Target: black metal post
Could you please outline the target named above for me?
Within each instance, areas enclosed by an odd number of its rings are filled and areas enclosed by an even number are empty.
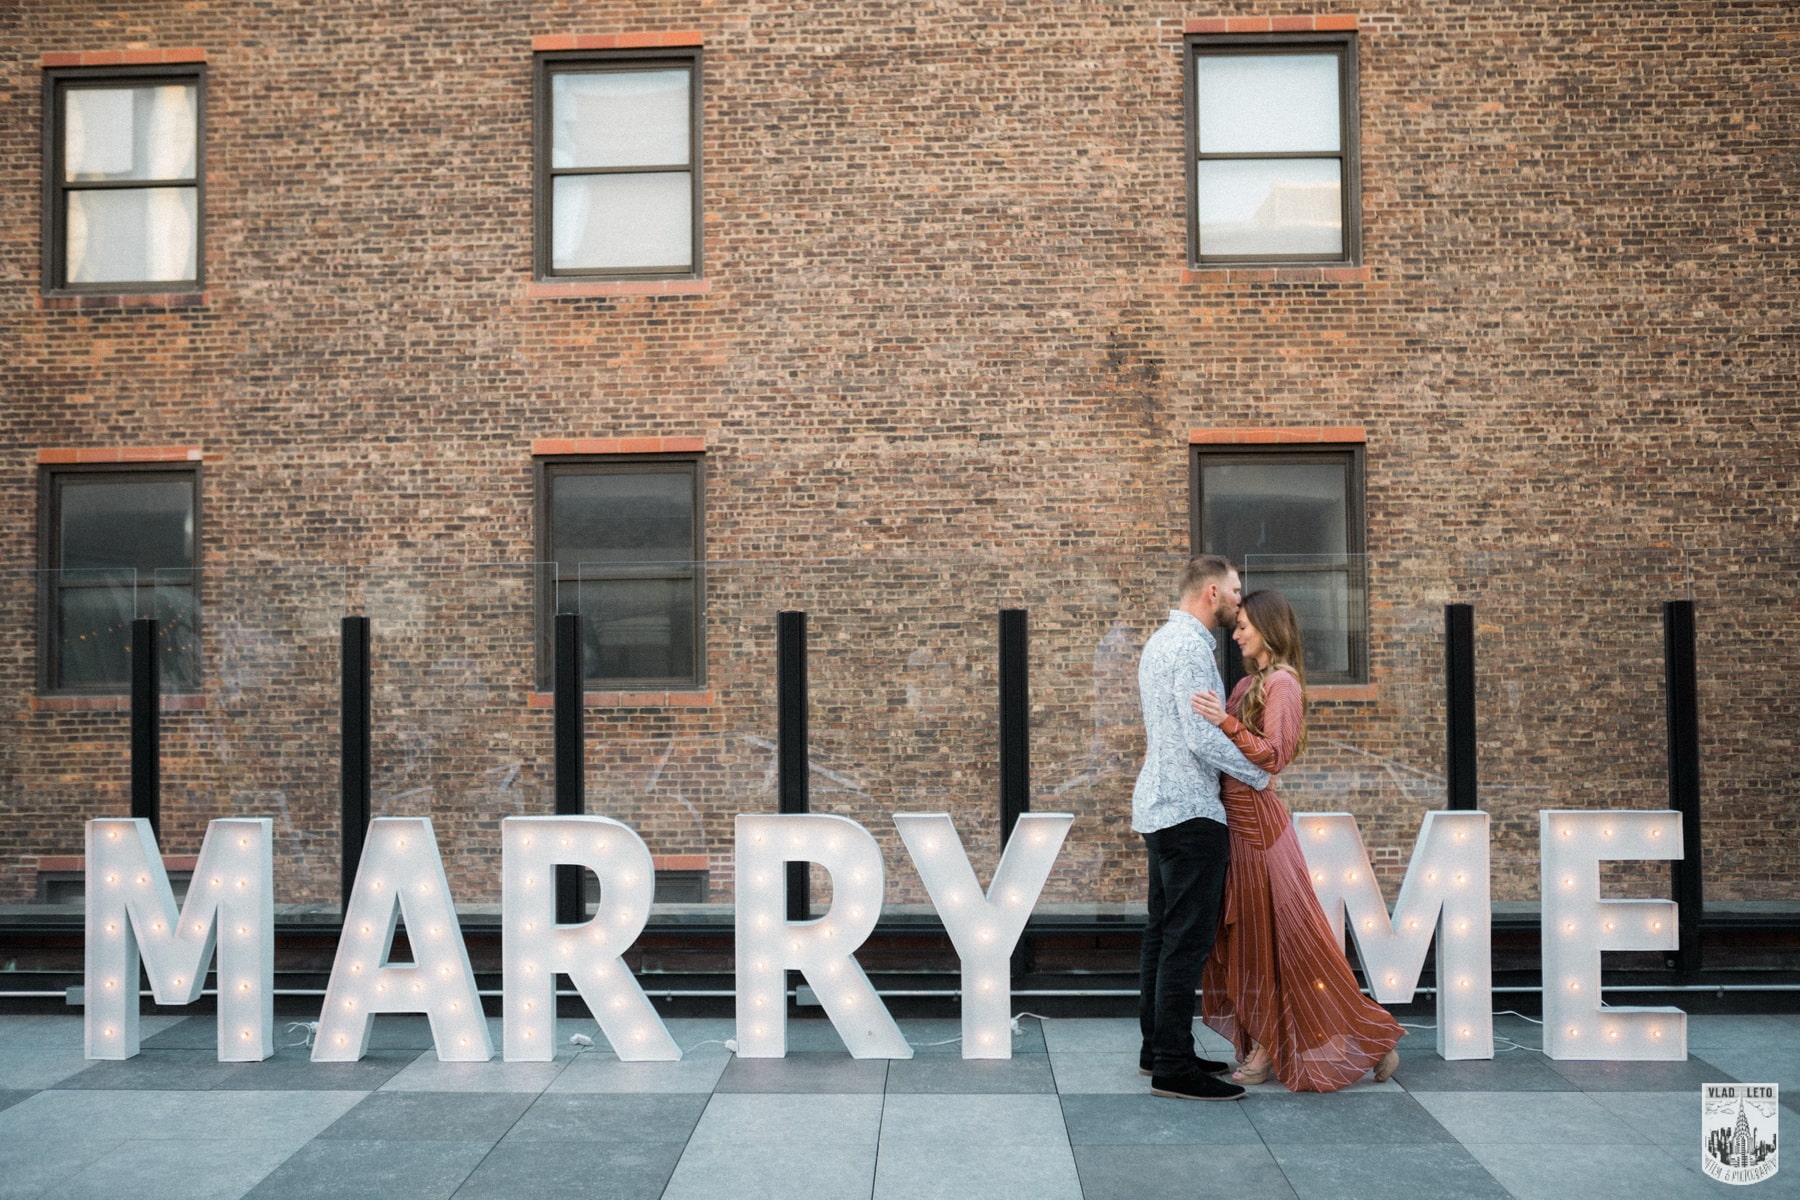
[[[1029,711],[1028,612],[1022,609],[1003,609],[999,615],[999,685],[1000,759],[999,765],[1001,846],[1006,844],[1020,815],[1029,811]]]
[[[130,769],[131,775],[131,816],[148,820],[153,833],[160,837],[160,667],[157,651],[157,621],[153,618],[136,618],[132,624]]]
[[[371,816],[372,761],[371,646],[371,622],[366,616],[345,616],[341,622],[340,787],[342,848],[340,870],[341,911],[347,911]]]
[[[1445,611],[1447,778],[1447,808],[1470,811],[1478,809],[1474,624],[1473,606],[1468,604],[1448,604]]]
[[[1030,754],[1029,749],[1029,641],[1027,609],[1002,609],[999,615],[999,676],[998,680],[999,732],[1000,838],[1003,850],[1021,816],[1029,811]],[[1034,956],[1030,938],[1022,936],[1011,957],[1011,972],[1014,979],[1033,970]]]
[[[555,618],[554,669],[554,804],[556,815],[581,815],[585,810],[584,702],[581,616],[574,613],[558,613]],[[584,919],[583,868],[566,864],[556,867],[556,911],[558,924],[575,924]]]
[[[806,612],[785,609],[777,614],[777,701],[778,811],[783,814],[809,812],[809,752]],[[810,919],[810,893],[807,863],[791,862],[787,870],[787,919],[795,921]]]
[[[1700,929],[1703,913],[1702,834],[1695,605],[1691,599],[1664,603],[1665,678],[1670,806],[1681,814],[1684,856],[1672,862],[1672,895],[1678,907],[1678,946],[1669,964],[1682,972],[1700,971],[1702,964]]]

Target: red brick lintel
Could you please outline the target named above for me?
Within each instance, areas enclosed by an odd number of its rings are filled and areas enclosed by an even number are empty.
[[[716,701],[715,692],[709,691],[674,691],[634,692],[604,691],[584,693],[584,708],[699,708],[713,706]],[[536,709],[549,709],[554,707],[554,697],[552,693],[534,692],[528,696],[528,707]]]
[[[1208,18],[1185,21],[1185,32],[1191,34],[1220,34],[1354,31],[1358,29],[1358,15],[1353,13],[1309,16]]]
[[[1314,444],[1366,443],[1367,439],[1365,427],[1272,427],[1191,429],[1189,433],[1189,445]]]
[[[46,68],[127,66],[202,63],[206,61],[206,51],[193,47],[156,49],[139,47],[121,50],[63,52],[47,52],[41,55],[41,66]]]
[[[701,437],[609,437],[605,438],[570,438],[533,440],[530,453],[536,456],[678,453],[701,453],[705,451],[705,439]]]
[[[536,52],[657,48],[700,46],[704,42],[700,31],[666,31],[592,35],[546,35],[533,37],[532,48]]]
[[[96,464],[183,462],[199,462],[203,460],[202,448],[196,446],[163,446],[159,447],[59,448],[40,448],[37,453],[37,462],[42,465]]]
[[[36,856],[26,856],[25,863],[39,872],[83,872],[85,868],[85,855],[40,855]],[[161,855],[165,871],[176,872],[191,872],[197,867],[198,855]]]

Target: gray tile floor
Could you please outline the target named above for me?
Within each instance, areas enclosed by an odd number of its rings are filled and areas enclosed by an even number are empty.
[[[786,1060],[736,1060],[721,1043],[732,1035],[729,1018],[669,1021],[687,1056],[678,1064],[619,1063],[589,1021],[561,1022],[562,1053],[552,1064],[438,1063],[423,1018],[378,1017],[370,1054],[358,1064],[312,1064],[301,1044],[253,1065],[214,1062],[212,1017],[144,1017],[143,1053],[128,1062],[85,1061],[79,1016],[0,1015],[0,1198],[457,1197],[753,1198],[1002,1198],[1317,1197],[1671,1198],[1800,1196],[1800,1161],[1765,1183],[1733,1189],[1700,1174],[1699,1084],[1706,1081],[1779,1082],[1789,1128],[1800,1129],[1800,1016],[1691,1016],[1686,1063],[1611,1064],[1552,1062],[1531,1049],[1502,1050],[1492,1062],[1443,1062],[1429,1029],[1414,1029],[1395,1079],[1326,1096],[1289,1094],[1276,1083],[1257,1086],[1241,1103],[1201,1104],[1153,1098],[1136,1070],[1136,1022],[1116,1019],[1022,1019],[1010,1061],[962,1061],[955,1020],[901,1021],[917,1057],[907,1061],[855,1061],[822,1020],[792,1023]],[[1528,1047],[1538,1043],[1535,1024],[1502,1015],[1496,1033]],[[1202,1044],[1223,1058],[1223,1042],[1202,1029]],[[568,1043],[576,1031],[595,1035],[591,1049]]]

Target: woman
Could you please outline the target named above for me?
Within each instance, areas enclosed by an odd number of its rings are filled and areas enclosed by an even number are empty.
[[[1262,1083],[1272,1073],[1293,1091],[1333,1091],[1353,1083],[1373,1068],[1377,1081],[1386,1081],[1398,1066],[1397,1040],[1405,1034],[1389,1013],[1362,995],[1312,889],[1308,871],[1285,805],[1271,787],[1258,792],[1227,776],[1221,790],[1230,832],[1230,864],[1221,927],[1202,977],[1202,1017],[1209,1026],[1233,1042],[1243,1065],[1231,1078],[1243,1084]],[[1305,745],[1303,654],[1297,619],[1287,600],[1278,592],[1263,590],[1245,595],[1233,635],[1249,671],[1222,708],[1214,692],[1196,694],[1193,709],[1222,730],[1255,764],[1276,775]]]

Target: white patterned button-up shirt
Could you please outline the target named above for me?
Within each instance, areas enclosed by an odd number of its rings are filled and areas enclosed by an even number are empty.
[[[1259,790],[1267,786],[1270,775],[1251,763],[1219,729],[1191,710],[1190,698],[1196,691],[1209,690],[1224,695],[1214,657],[1216,642],[1211,632],[1192,614],[1172,609],[1169,621],[1148,639],[1140,659],[1138,680],[1147,741],[1145,762],[1133,790],[1132,830],[1141,833],[1154,832],[1197,817],[1227,822],[1219,796],[1219,776],[1222,771]]]

